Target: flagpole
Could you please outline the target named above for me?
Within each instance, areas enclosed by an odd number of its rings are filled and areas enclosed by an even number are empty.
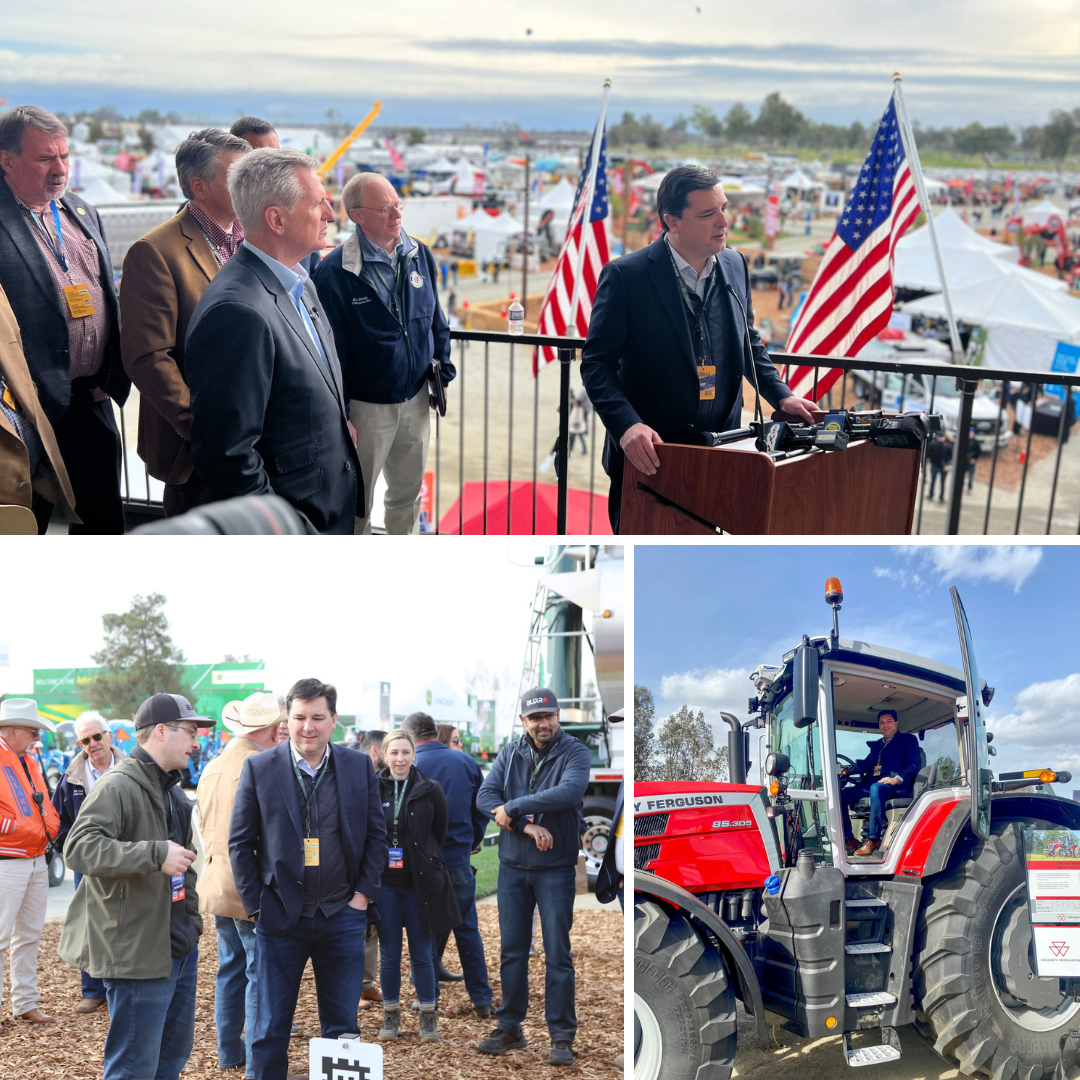
[[[951,302],[951,298],[930,204],[926,192],[915,140],[909,121],[901,87],[902,77],[897,71],[894,75],[894,91],[899,108],[901,133],[905,141],[919,200],[926,217],[937,267],[943,290],[943,296],[950,336],[954,364],[962,364],[964,359],[963,351]]]
[[[582,276],[582,271],[585,243],[585,226],[589,218],[601,145],[601,140],[604,127],[609,92],[612,84],[610,78],[604,80],[600,113],[594,133],[586,185],[582,196],[581,231],[578,244],[577,265],[574,283],[574,290],[567,325],[569,330],[576,331],[577,326],[576,319]],[[571,232],[574,225],[571,221]]]

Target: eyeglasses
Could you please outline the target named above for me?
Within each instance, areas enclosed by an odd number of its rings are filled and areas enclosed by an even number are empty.
[[[170,722],[163,725],[175,731],[179,730],[185,732],[189,737],[193,739],[198,736],[198,727],[185,726],[174,722]]]
[[[402,210],[402,204],[399,202],[378,208],[359,206],[354,208],[381,214],[400,213]]]
[[[91,741],[97,742],[101,742],[105,733],[99,732],[86,737],[80,738],[78,741],[79,745],[86,747],[90,745]]]

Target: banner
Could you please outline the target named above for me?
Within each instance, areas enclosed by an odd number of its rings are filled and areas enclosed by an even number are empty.
[[[779,194],[774,191],[768,197],[765,214],[764,229],[765,236],[771,239],[775,238],[778,234],[779,216]]]
[[[1033,933],[1036,973],[1040,977],[1069,978],[1080,977],[1080,830],[1051,829],[1047,830],[1023,830],[1023,842],[1027,869],[1029,914]]]

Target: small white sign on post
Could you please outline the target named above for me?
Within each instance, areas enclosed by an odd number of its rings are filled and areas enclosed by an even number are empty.
[[[1029,915],[1032,926],[1036,967],[1038,977],[1080,978],[1080,831],[1064,829],[1023,830],[1024,850],[1027,870]]]
[[[309,1080],[383,1080],[383,1049],[381,1045],[361,1042],[358,1036],[333,1038],[314,1038],[309,1041]]]

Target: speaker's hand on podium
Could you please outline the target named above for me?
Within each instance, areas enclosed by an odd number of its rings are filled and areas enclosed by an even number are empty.
[[[641,472],[647,475],[655,474],[661,462],[652,446],[662,444],[662,440],[658,433],[643,423],[632,424],[625,432],[620,440],[620,446],[630,463]]]
[[[778,411],[785,413],[800,421],[808,423],[816,423],[815,414],[817,408],[812,401],[798,397],[790,396],[783,399],[778,406]]]

